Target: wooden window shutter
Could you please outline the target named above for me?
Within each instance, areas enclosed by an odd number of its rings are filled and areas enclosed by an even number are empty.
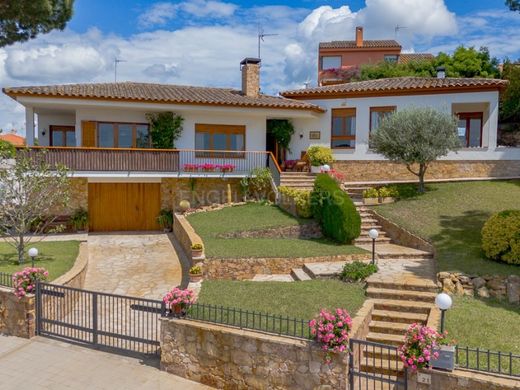
[[[97,123],[93,121],[82,121],[82,146],[85,147],[96,147],[96,133]]]

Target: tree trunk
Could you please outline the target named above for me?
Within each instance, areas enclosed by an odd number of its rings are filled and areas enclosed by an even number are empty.
[[[425,191],[424,177],[426,172],[427,166],[426,164],[422,164],[421,162],[419,169],[419,175],[418,173],[419,180],[418,189],[419,193],[424,193]]]
[[[23,264],[24,262],[24,248],[25,244],[24,242],[24,238],[23,234],[19,234],[19,240],[17,246],[18,256],[18,260],[19,264]]]

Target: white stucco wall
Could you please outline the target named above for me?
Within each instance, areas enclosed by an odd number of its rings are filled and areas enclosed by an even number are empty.
[[[356,108],[356,148],[351,150],[334,150],[335,160],[383,160],[384,157],[370,151],[368,146],[370,107],[387,106],[396,106],[397,110],[412,106],[420,107],[427,106],[451,113],[454,107],[460,112],[459,108],[466,108],[471,109],[488,107],[484,112],[483,135],[483,148],[462,149],[456,153],[451,153],[444,159],[451,160],[484,160],[507,159],[520,159],[520,148],[497,148],[498,96],[498,91],[485,92],[441,94],[394,96],[333,99],[308,99],[309,102],[316,104],[327,109],[327,112],[317,119],[294,119],[295,133],[292,139],[288,158],[299,159],[302,150],[306,150],[311,145],[317,144],[330,146],[331,128],[331,113],[333,108]],[[321,131],[321,140],[309,140],[309,131]]]
[[[50,145],[50,125],[61,126],[75,126],[75,116],[72,114],[67,115],[63,114],[59,114],[59,115],[47,113],[43,113],[41,114],[37,114],[37,129],[38,139],[39,145],[46,146]]]

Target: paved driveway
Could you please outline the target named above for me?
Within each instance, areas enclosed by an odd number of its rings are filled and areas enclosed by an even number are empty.
[[[84,285],[85,289],[105,292],[109,293],[154,299],[161,299],[168,290],[181,283],[182,273],[179,257],[168,235],[163,233],[125,234],[89,234],[88,239],[89,261]]]
[[[72,390],[99,390],[103,389],[118,390],[156,390],[169,389],[189,390],[210,389],[209,387],[160,371],[152,365],[156,361],[148,362],[143,362],[133,358],[111,354],[52,340],[38,337],[28,340],[14,337],[0,336],[0,389],[5,390],[33,389]]]

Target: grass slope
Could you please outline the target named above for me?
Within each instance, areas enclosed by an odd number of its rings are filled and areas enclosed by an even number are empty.
[[[41,242],[29,245],[26,249],[33,247],[38,248],[39,254],[35,262],[35,267],[45,267],[49,272],[49,280],[52,281],[66,272],[72,267],[77,257],[79,249],[79,241],[56,241],[54,242]],[[0,272],[11,274],[24,268],[32,265],[29,257],[24,264],[19,265],[16,250],[6,242],[0,242]]]

